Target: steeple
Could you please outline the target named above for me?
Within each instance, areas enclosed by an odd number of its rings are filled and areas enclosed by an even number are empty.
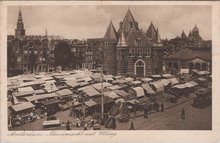
[[[120,25],[119,31],[117,32],[121,33],[123,30],[124,34],[128,35],[126,34],[131,30],[139,30],[138,24],[135,20],[129,8],[128,9],[128,10],[122,22],[119,23]]]
[[[157,33],[156,43],[159,43],[157,44],[161,43],[161,41],[159,31],[157,27],[156,35]]]
[[[113,40],[117,40],[117,38],[116,31],[112,22],[113,21],[111,21],[104,36],[104,40],[105,39],[111,40],[109,39]]]
[[[127,47],[127,45],[125,37],[124,32],[122,31],[120,36],[119,39],[117,46],[118,47]]]
[[[152,22],[151,23],[146,33],[147,37],[148,37],[153,41],[155,41],[157,38],[157,32]]]
[[[186,35],[183,29],[181,36],[182,39],[185,39],[186,37]]]
[[[17,24],[17,28],[15,30],[15,35],[16,37],[20,37],[25,35],[25,31],[23,22],[21,10],[19,9],[18,19]]]
[[[47,38],[48,35],[47,28],[45,31],[45,35]]]
[[[190,29],[190,31],[188,37],[191,38],[192,34]]]

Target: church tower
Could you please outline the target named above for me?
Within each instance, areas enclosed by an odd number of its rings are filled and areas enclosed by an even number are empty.
[[[117,38],[117,34],[113,24],[112,21],[111,21],[107,29],[103,39],[103,43],[104,51],[103,50],[105,57],[104,55],[103,62],[104,63],[103,66],[104,70],[106,73],[107,74],[111,74],[115,75],[116,73],[116,52]]]
[[[15,35],[16,37],[20,37],[25,36],[25,31],[23,22],[21,10],[19,10],[18,19],[17,24],[17,28],[15,30]]]
[[[127,67],[128,63],[127,59],[128,55],[128,47],[125,37],[124,32],[122,31],[118,41],[117,48],[117,74],[120,75],[124,76],[127,72]]]

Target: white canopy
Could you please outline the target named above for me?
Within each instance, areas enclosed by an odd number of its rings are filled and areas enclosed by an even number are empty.
[[[11,106],[14,111],[17,112],[22,111],[28,109],[33,108],[36,106],[29,102],[23,102],[23,103]]]
[[[170,78],[169,80],[171,81],[171,85],[174,85],[179,83],[179,81],[175,78]]]
[[[167,74],[162,74],[163,77],[168,78],[173,78],[174,76],[175,75]]]
[[[50,93],[51,92],[57,91],[58,89],[54,83],[46,83],[45,85],[44,83],[45,90]]]
[[[66,84],[71,87],[74,88],[80,85],[79,83],[78,83],[74,80],[69,80],[64,82],[66,83]]]
[[[136,88],[132,88],[135,90],[137,98],[138,97],[143,97],[145,95],[144,92],[143,88],[141,87],[134,87]]]
[[[180,74],[188,74],[189,73],[189,69],[180,69]]]
[[[60,96],[66,96],[74,94],[73,93],[71,90],[67,89],[61,89],[63,90],[56,91],[56,94]]]
[[[122,88],[118,85],[113,85],[115,86],[107,87],[112,90],[117,90]]]
[[[86,93],[87,95],[91,97],[92,96],[99,95],[100,93],[95,89],[91,86],[84,86],[86,87],[79,88],[78,91],[82,91]]]
[[[154,80],[151,78],[142,78],[141,80],[146,83]]]
[[[112,91],[110,92],[105,92],[104,95],[109,97],[113,99],[117,99],[121,97],[114,92]]]
[[[132,82],[133,85],[137,85],[142,83],[143,82],[137,80]]]
[[[179,84],[172,87],[173,88],[184,89],[188,87],[184,84]]]
[[[50,93],[48,94],[34,95],[33,96],[25,97],[25,99],[29,102],[35,101],[38,100],[50,98],[57,97],[58,95],[54,93]]]
[[[128,81],[130,82],[135,80],[133,79],[135,78],[128,77],[124,79]]]
[[[147,84],[142,84],[142,86],[147,92],[147,93],[151,94],[155,94],[154,90]]]
[[[102,83],[97,83],[92,85],[95,89],[100,91],[101,89],[102,91]],[[107,82],[103,82],[103,88],[109,87],[113,85],[112,84]]]
[[[163,84],[162,84],[159,82],[156,81],[154,82],[149,83],[154,86],[157,92],[164,92],[164,88]]]

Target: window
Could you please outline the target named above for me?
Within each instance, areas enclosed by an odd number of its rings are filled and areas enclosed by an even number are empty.
[[[137,40],[136,38],[136,45],[138,46],[142,46],[142,39],[138,38]]]
[[[77,49],[73,48],[72,47],[71,52],[76,52],[76,50]]]
[[[21,62],[21,57],[19,55],[17,58],[17,62]]]
[[[129,22],[130,26],[130,29],[133,29],[133,22],[131,21]]]
[[[39,57],[39,61],[42,61],[43,60],[42,57]]]
[[[24,50],[24,54],[28,54],[28,50]]]
[[[37,54],[37,50],[34,50],[34,54]]]
[[[150,57],[151,54],[151,50],[150,49],[146,49],[145,51],[145,55],[146,57]]]
[[[108,42],[105,42],[104,45],[107,46],[108,44]]]
[[[120,50],[117,55],[117,59],[120,60],[122,59]]]

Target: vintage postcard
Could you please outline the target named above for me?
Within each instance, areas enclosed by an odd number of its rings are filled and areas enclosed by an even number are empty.
[[[219,110],[220,106],[219,85],[220,74],[219,69],[220,43],[220,2],[187,2],[165,1],[161,2],[115,1],[23,1],[5,1],[1,3],[1,36],[0,40],[1,82],[0,96],[1,102],[1,142],[23,142],[27,141],[52,142],[116,142],[187,142],[220,142],[220,125]]]

